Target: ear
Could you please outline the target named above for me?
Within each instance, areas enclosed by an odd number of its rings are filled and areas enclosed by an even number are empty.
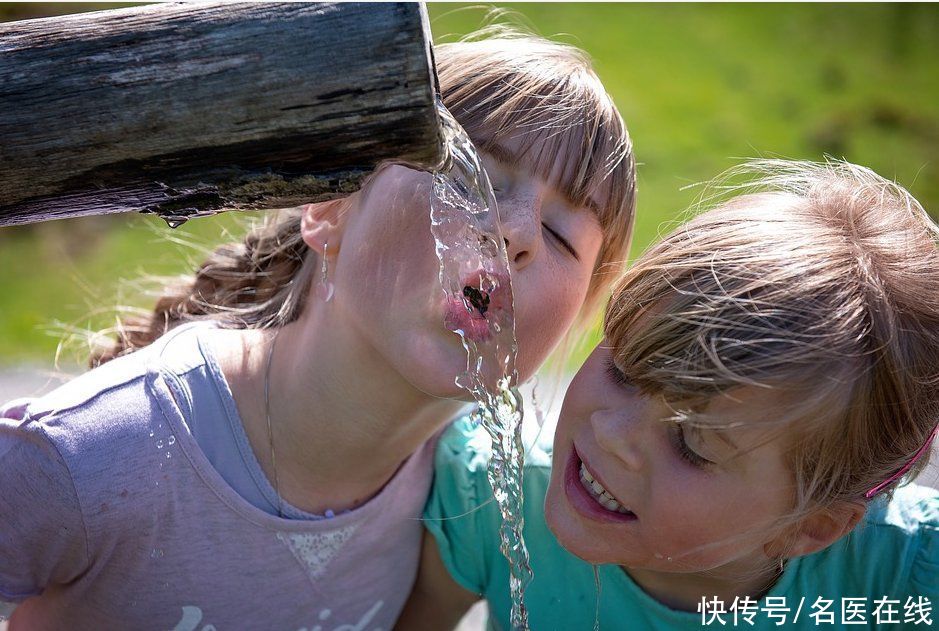
[[[808,555],[826,548],[852,531],[866,513],[866,505],[856,502],[840,501],[830,506],[818,509],[802,520],[791,529],[788,534],[775,539],[764,546],[764,552],[771,558],[777,558],[781,555],[790,558]]]
[[[303,205],[301,219],[301,235],[307,246],[322,255],[328,243],[329,252],[333,255],[338,252],[342,237],[344,223],[344,198],[333,200],[325,202]]]

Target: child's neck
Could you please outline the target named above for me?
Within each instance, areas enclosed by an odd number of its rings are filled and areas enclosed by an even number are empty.
[[[382,489],[406,459],[461,409],[462,402],[435,398],[417,390],[370,349],[357,349],[354,342],[342,339],[341,330],[307,326],[302,320],[283,327],[278,333],[271,366],[270,391],[270,415],[280,496],[292,505],[309,512],[340,511],[358,507]],[[264,404],[264,382],[272,334],[258,331],[241,331],[243,351],[234,368],[226,372],[252,448],[269,479],[273,480],[267,414]]]
[[[728,610],[736,597],[742,598],[748,596],[754,600],[758,600],[764,596],[778,580],[780,573],[778,568],[760,570],[759,565],[746,569],[741,566],[749,564],[744,563],[739,567],[732,568],[726,566],[717,571],[702,573],[663,572],[643,569],[622,568],[643,591],[656,600],[671,609],[681,611],[698,612],[703,597],[710,601],[716,597]],[[743,580],[739,578],[745,572],[753,577]]]

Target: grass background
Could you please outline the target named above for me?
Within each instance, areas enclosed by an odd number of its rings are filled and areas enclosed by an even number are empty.
[[[908,187],[935,217],[939,211],[939,6],[911,4],[762,5],[612,4],[523,4],[498,6],[517,11],[516,18],[538,33],[580,46],[590,54],[603,81],[617,103],[633,136],[639,167],[639,212],[633,251],[635,256],[692,202],[697,191],[681,187],[706,180],[745,157],[770,156],[818,160],[826,153],[866,165]],[[115,304],[147,305],[152,301],[130,282],[144,273],[173,274],[189,271],[198,257],[194,248],[220,242],[226,229],[237,231],[240,217],[229,215],[191,221],[173,232],[156,218],[133,215],[66,220],[0,230],[0,364],[51,364],[61,334],[57,322],[88,329],[110,324]],[[431,3],[432,30],[437,41],[451,41],[483,25],[486,8]],[[0,4],[0,20],[100,9],[116,5],[51,3],[47,4]]]

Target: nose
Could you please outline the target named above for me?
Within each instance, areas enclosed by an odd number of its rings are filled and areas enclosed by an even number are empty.
[[[500,217],[508,258],[516,271],[524,268],[534,260],[541,242],[541,207],[546,193],[539,186],[534,185],[520,188],[511,195],[499,201]]]
[[[632,471],[642,470],[643,462],[641,445],[643,440],[639,421],[633,419],[629,413],[622,410],[601,410],[595,412],[591,415],[590,422],[597,444],[604,450],[623,463],[626,468]]]

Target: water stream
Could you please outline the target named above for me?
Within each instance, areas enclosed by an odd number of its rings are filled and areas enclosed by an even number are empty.
[[[532,576],[527,553],[522,536],[522,472],[524,457],[522,434],[523,409],[515,363],[517,351],[514,322],[514,308],[508,260],[499,222],[497,205],[488,177],[466,132],[438,100],[438,111],[446,154],[445,162],[435,171],[431,204],[431,223],[440,265],[440,283],[447,297],[448,307],[445,326],[459,335],[467,354],[467,371],[457,377],[457,384],[471,393],[479,405],[474,416],[492,438],[493,452],[488,471],[488,478],[502,517],[501,550],[509,562],[512,603],[511,624],[514,630],[528,630],[527,612],[523,601],[524,591]]]

